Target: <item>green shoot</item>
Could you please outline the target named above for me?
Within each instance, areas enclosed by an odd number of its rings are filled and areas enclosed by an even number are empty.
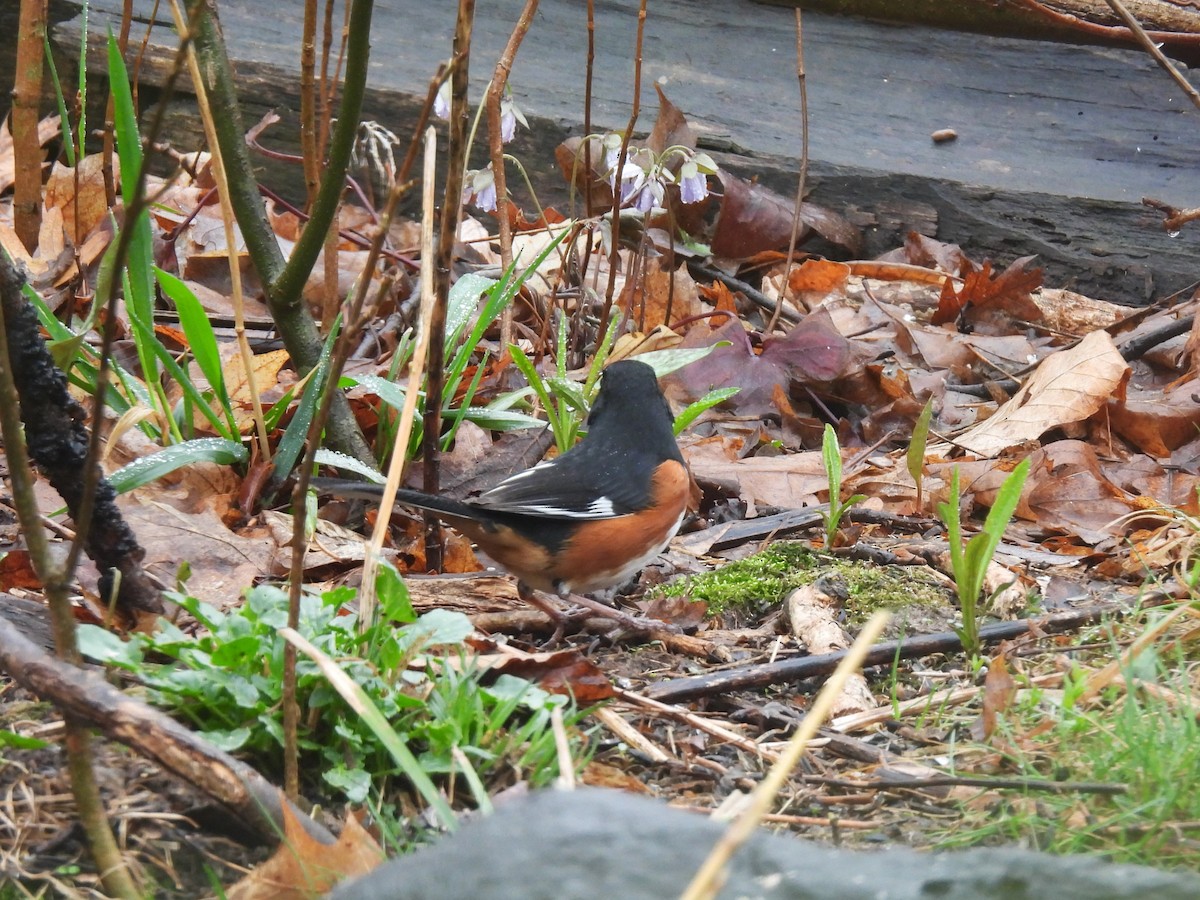
[[[830,549],[834,546],[841,520],[850,508],[865,499],[865,495],[857,494],[844,501],[841,500],[842,479],[842,464],[840,447],[834,428],[828,422],[825,426],[822,449],[822,457],[828,481],[829,493],[829,509],[821,513],[825,528],[825,546]]]
[[[988,567],[1018,504],[1023,486],[1030,468],[1030,462],[1027,457],[1005,479],[985,520],[982,530],[967,541],[963,541],[960,517],[960,485],[958,468],[953,469],[948,500],[937,507],[938,513],[947,530],[951,567],[961,608],[963,621],[961,628],[957,629],[965,651],[972,657],[977,656],[980,650],[978,605]]]
[[[466,616],[440,609],[415,617],[402,578],[388,565],[379,571],[379,598],[386,615],[364,634],[358,630],[353,588],[340,587],[319,596],[303,593],[298,634],[315,652],[299,659],[297,693],[302,709],[302,768],[323,782],[321,789],[358,804],[373,794],[392,809],[402,805],[382,795],[393,777],[414,788],[445,822],[445,779],[453,774],[479,786],[520,776],[539,786],[557,777],[557,756],[550,721],[554,708],[562,708],[567,725],[575,725],[582,715],[566,697],[548,694],[526,681],[505,675],[495,679],[461,662],[472,626]],[[262,767],[278,766],[282,758],[281,684],[284,638],[278,630],[287,624],[287,594],[272,585],[253,588],[242,605],[225,613],[186,595],[172,597],[204,626],[198,637],[164,621],[154,635],[135,635],[127,643],[104,629],[84,625],[79,639],[87,655],[135,674],[150,691],[150,700],[167,708],[224,749],[250,755]],[[331,674],[317,660],[333,660],[346,679]],[[584,758],[576,732],[572,759]]]
[[[907,468],[916,485],[917,494],[916,501],[916,507],[918,511],[923,510],[924,506],[923,495],[923,466],[933,408],[932,396],[926,403],[915,424],[906,457]]]

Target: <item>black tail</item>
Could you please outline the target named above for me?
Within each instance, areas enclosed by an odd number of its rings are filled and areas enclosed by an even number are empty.
[[[410,489],[399,488],[396,494],[396,505],[409,506],[432,511],[453,517],[476,520],[480,518],[480,511],[463,501],[428,494]],[[329,494],[344,498],[357,499],[379,502],[383,492],[383,485],[365,482],[334,478],[312,477],[311,486],[321,494]]]

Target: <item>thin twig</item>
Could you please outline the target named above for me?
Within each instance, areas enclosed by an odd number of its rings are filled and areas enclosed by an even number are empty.
[[[616,689],[616,696],[629,703],[652,711],[657,714],[674,719],[700,731],[705,732],[748,753],[755,755],[769,762],[776,762],[779,758],[778,754],[707,718],[698,715],[678,706],[661,702],[637,693]]]
[[[234,249],[238,244],[233,210],[229,197],[228,181],[222,153],[217,139],[206,86],[201,76],[198,59],[191,41],[186,39],[188,71],[192,80],[212,161],[212,172],[217,188],[226,242],[235,325],[235,335],[244,371],[249,374],[254,372],[254,360],[245,329],[245,313],[239,256]],[[261,399],[256,379],[248,376],[246,383],[251,401],[258,442],[258,457],[266,463],[271,460],[271,451]],[[178,0],[173,0],[171,6],[177,33],[185,35],[188,24]]]
[[[1085,793],[1107,795],[1118,795],[1128,792],[1127,785],[1091,782],[1053,781],[1044,779],[1002,778],[979,776],[939,776],[899,780],[878,780],[862,781],[806,775],[803,779],[806,784],[817,784],[854,790],[886,791],[917,790],[927,788],[960,786],[993,789],[1025,790],[1052,793]]]
[[[462,191],[467,147],[466,130],[468,114],[469,59],[474,19],[475,0],[459,0],[453,45],[452,101],[448,133],[446,178],[435,259],[423,258],[423,268],[432,264],[435,268],[434,279],[435,302],[429,323],[429,353],[426,374],[426,403],[423,418],[423,490],[431,495],[439,492],[439,463],[446,313],[455,245],[462,206]],[[425,515],[425,540],[426,562],[431,569],[440,570],[442,562],[441,531],[436,515]]]
[[[621,180],[628,153],[629,144],[640,110],[643,41],[647,14],[647,0],[640,0],[635,46],[634,69],[634,92],[630,116],[624,132],[613,179],[613,201],[611,211],[611,237],[610,262],[603,309],[597,333],[600,339],[606,334],[611,313],[620,248],[620,213],[622,202],[622,189]],[[592,172],[586,172],[585,176],[590,187]]]
[[[1200,110],[1200,94],[1167,57],[1120,0],[1106,0],[1110,8],[1123,20],[1135,39],[1169,75],[1184,92],[1195,106]]]
[[[591,195],[592,168],[591,149],[592,119],[592,101],[595,49],[595,0],[587,0],[587,49],[584,103],[584,138],[583,145],[585,182],[587,186],[584,192],[585,214],[588,219],[592,219],[593,211]],[[573,189],[575,182],[573,177],[571,183]]]
[[[385,512],[392,509],[396,492],[401,482],[405,463],[405,452],[415,417],[417,398],[431,343],[431,321],[436,303],[435,274],[431,265],[422,266],[420,288],[421,303],[418,324],[417,341],[410,364],[408,382],[397,428],[393,453],[380,503],[382,512],[377,518],[371,541],[365,556],[359,602],[360,630],[365,631],[375,623],[375,579],[390,516]],[[430,126],[425,135],[425,154],[423,175],[422,258],[432,259],[434,242],[433,223],[435,214],[434,181],[436,170],[436,131]]]
[[[502,268],[506,271],[512,263],[512,224],[515,206],[508,194],[503,145],[501,103],[516,54],[530,26],[538,5],[538,0],[526,0],[523,10],[496,65],[485,100],[488,123],[489,143],[499,222],[500,255]],[[502,351],[512,342],[513,304],[507,304],[501,314],[500,346]]]
[[[802,27],[802,15],[801,10],[798,5],[795,10],[796,36],[796,67],[799,89],[801,116],[801,155],[800,170],[787,256],[781,284],[778,304],[764,332],[770,334],[775,328],[785,303],[800,230],[803,201],[806,185],[809,157],[809,126],[805,68],[803,54]]]

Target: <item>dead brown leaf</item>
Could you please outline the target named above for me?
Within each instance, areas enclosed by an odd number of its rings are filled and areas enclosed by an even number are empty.
[[[385,860],[384,851],[353,815],[348,815],[335,845],[326,845],[311,837],[298,821],[287,804],[283,804],[284,816],[284,836],[273,856],[229,889],[227,895],[232,900],[311,900],[326,893],[339,881],[371,871]]]
[[[15,179],[15,168],[14,151],[9,118],[7,113],[0,128],[0,195],[13,186]],[[45,147],[48,143],[60,134],[60,117],[56,114],[38,121],[38,138],[39,146]]]
[[[776,193],[762,185],[748,182],[723,170],[718,175],[722,185],[723,195],[711,246],[713,256],[729,259],[746,259],[762,251],[780,249],[789,245],[794,215],[794,201]],[[801,208],[798,242],[802,243],[812,232],[854,254],[860,251],[862,239],[860,232],[844,218],[824,207],[805,202]]]
[[[98,153],[85,156],[75,168],[56,164],[45,186],[44,205],[47,210],[53,208],[61,211],[64,226],[73,243],[80,244],[109,213],[103,176],[104,156]],[[119,161],[114,154],[113,159],[114,178],[119,182]]]
[[[1026,257],[1015,260],[1001,273],[993,277],[990,262],[985,261],[980,269],[966,274],[961,288],[956,288],[952,282],[944,283],[937,310],[932,319],[933,325],[942,324],[961,319],[971,324],[975,330],[983,330],[987,333],[1008,333],[1012,331],[1014,321],[1037,321],[1041,316],[1040,310],[1030,297],[1031,292],[1041,286],[1042,270],[1029,267],[1034,257]]]
[[[1120,397],[1131,370],[1105,331],[1091,333],[1075,346],[1047,357],[1018,392],[988,419],[957,439],[955,443],[980,456],[992,457],[1013,446],[1036,440],[1051,429],[1089,418],[1114,397]]]
[[[1111,398],[1107,404],[1107,412],[1112,430],[1143,452],[1158,458],[1169,457],[1173,451],[1195,439],[1200,430],[1200,388],[1195,381],[1186,381],[1164,387],[1131,387],[1123,398]]]
[[[621,308],[628,310],[639,331],[651,331],[659,326],[668,326],[672,323],[697,316],[703,311],[696,284],[683,263],[673,272],[664,269],[662,257],[646,258],[639,277],[627,280],[620,298]]]

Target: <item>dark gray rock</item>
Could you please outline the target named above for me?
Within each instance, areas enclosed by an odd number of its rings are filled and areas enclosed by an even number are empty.
[[[545,791],[501,808],[493,816],[471,824],[429,848],[388,863],[362,879],[341,885],[328,900],[481,900],[607,900],[657,900],[678,897],[725,828],[720,824],[650,799],[607,790],[585,789],[572,792]],[[826,848],[786,836],[761,833],[735,857],[721,897],[814,900],[1028,900],[1047,897],[1056,900],[1193,900],[1200,897],[1200,878],[1136,866],[1108,864],[1091,856],[1059,857],[1012,849],[989,849],[927,855],[908,850],[850,851]]]

